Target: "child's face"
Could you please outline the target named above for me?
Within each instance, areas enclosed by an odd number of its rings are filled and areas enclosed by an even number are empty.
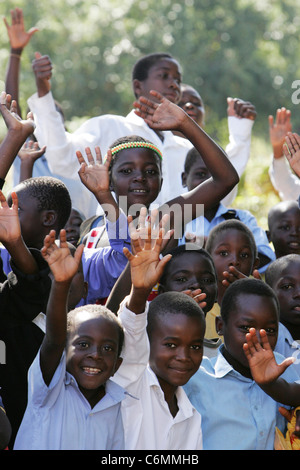
[[[207,168],[201,157],[199,156],[195,162],[191,167],[188,173],[183,173],[182,176],[182,181],[183,185],[187,187],[188,191],[190,191],[203,182],[211,177],[211,174]]]
[[[129,208],[135,204],[139,204],[148,207],[156,198],[160,191],[162,182],[161,171],[158,161],[153,155],[153,152],[145,148],[134,148],[120,151],[113,165],[111,173],[111,188],[115,193],[118,201],[121,196],[127,196],[127,207]]]
[[[210,260],[204,256],[194,251],[187,251],[183,254],[177,256],[169,262],[171,264],[167,267],[168,271],[168,275],[165,283],[162,287],[164,292],[177,291],[195,290],[200,288],[206,295],[205,301],[208,305],[203,309],[206,313],[211,310],[216,299],[217,291],[217,282],[213,266]]]
[[[83,220],[81,216],[78,212],[77,210],[73,209],[72,208],[70,216],[64,228],[65,228],[66,231],[67,241],[75,246],[77,246],[78,241],[80,237],[80,227]]]
[[[118,353],[119,343],[119,336],[117,326],[107,319],[85,311],[80,311],[73,320],[72,328],[69,333],[66,351],[67,367],[68,372],[73,375],[77,382],[80,390],[89,402],[96,402],[100,400],[104,393],[104,386],[106,382],[117,370],[121,363],[121,360]]]
[[[214,262],[217,274],[218,283],[221,283],[223,279],[223,272],[228,270],[229,266],[234,266],[238,271],[247,276],[251,275],[253,270],[254,256],[250,242],[246,234],[237,229],[228,229],[218,235],[215,239],[213,247],[210,253]]]
[[[186,89],[182,90],[181,98],[178,104],[193,120],[197,122],[200,127],[204,127],[204,117],[205,113],[204,106],[202,99],[195,89],[191,88]]]
[[[201,363],[203,354],[203,341],[205,329],[204,324],[200,319],[177,313],[179,314],[171,314],[161,317],[155,326],[150,339],[150,357],[149,362],[150,366],[156,375],[163,390],[171,385],[177,387],[185,384],[195,373],[198,369]]]
[[[24,186],[21,184],[15,188],[18,198],[18,212],[22,235],[24,242],[28,247],[41,249],[43,245],[44,232],[42,230],[42,211],[38,207],[38,200],[33,197],[28,195],[28,192]],[[11,196],[8,196],[7,201],[10,206],[12,202]]]
[[[245,336],[250,328],[255,328],[258,336],[260,329],[264,329],[267,333],[271,348],[274,349],[277,341],[278,331],[278,314],[275,300],[266,296],[262,296],[251,294],[241,294],[237,300],[235,310],[230,313],[227,323],[222,322],[222,326],[221,331],[224,337],[225,348],[235,363],[240,364],[245,368],[249,367],[247,359],[243,350],[243,345],[245,342]]]
[[[287,323],[296,326],[300,326],[300,260],[289,261],[288,266],[280,272],[280,274],[276,280],[272,287],[276,294],[280,305],[280,319],[284,324]]]
[[[285,211],[281,211],[278,209],[277,215],[272,217],[272,221],[271,226],[269,226],[270,235],[277,258],[293,253],[300,254],[300,210],[296,202],[295,205],[291,205],[289,209]]]
[[[135,93],[138,97],[141,96],[155,100],[151,94],[150,96],[150,91],[154,90],[158,92],[173,103],[177,104],[181,95],[180,82],[181,84],[181,71],[178,62],[173,59],[166,58],[160,60],[149,69],[147,78],[143,81],[135,80],[133,84]]]

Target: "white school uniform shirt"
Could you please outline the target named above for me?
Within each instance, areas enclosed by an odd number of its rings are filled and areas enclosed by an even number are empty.
[[[277,159],[273,158],[272,159],[269,169],[269,175],[273,186],[276,191],[278,191],[280,199],[284,201],[291,200],[298,200],[300,193],[300,178],[295,174],[293,172],[285,156],[283,156]]]
[[[43,379],[40,367],[40,357],[39,352],[29,370],[28,379],[28,404],[14,444],[14,450],[124,450],[124,439],[121,410],[121,402],[125,399],[135,399],[126,394],[125,390],[109,379],[106,384],[106,395],[92,408],[80,391],[76,381],[73,376],[66,371],[66,362],[64,353],[48,388]]]
[[[170,412],[157,378],[148,364],[149,354],[149,343],[146,331],[148,304],[144,313],[137,315],[126,308],[127,296],[121,303],[118,315],[125,330],[125,346],[122,354],[123,362],[117,372],[112,379],[127,390],[129,394],[134,396],[137,400],[122,401],[122,412],[124,429],[125,449],[130,450],[202,450],[201,416],[191,404],[182,387],[178,387],[176,394],[179,410],[174,418]]]

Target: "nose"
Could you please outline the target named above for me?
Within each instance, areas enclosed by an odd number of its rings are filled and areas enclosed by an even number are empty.
[[[146,177],[144,173],[142,172],[136,172],[134,176],[134,180],[139,181],[145,181],[146,179]]]
[[[176,355],[176,359],[183,362],[191,360],[190,359],[190,348],[182,346],[183,347],[177,347]]]
[[[291,228],[291,235],[297,236],[300,232],[300,226],[296,225],[293,225]]]
[[[300,297],[300,283],[298,284],[296,284],[294,290],[293,297],[296,298]]]
[[[193,103],[189,102],[187,102],[183,105],[183,109],[188,109],[186,110],[193,109],[194,107]]]
[[[240,262],[239,264],[239,258],[237,254],[231,254],[230,260],[229,262],[229,266],[233,266],[235,267],[239,266]]]

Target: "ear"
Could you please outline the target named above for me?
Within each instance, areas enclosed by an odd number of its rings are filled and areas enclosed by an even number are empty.
[[[260,265],[260,261],[259,257],[256,257],[254,262],[253,265],[253,270],[258,269],[259,265]]]
[[[113,373],[112,372],[112,377],[115,374],[121,365],[123,360],[123,358],[119,356],[116,361],[116,362]]]
[[[223,330],[224,324],[223,320],[221,316],[217,316],[215,320],[215,324],[217,333],[220,337],[221,336],[223,335]]]
[[[182,186],[185,187],[186,187],[186,180],[187,176],[185,172],[182,172],[181,176]]]
[[[157,291],[157,295],[161,294],[165,292],[165,289],[163,285],[159,283]]]
[[[42,211],[41,219],[44,226],[51,227],[52,227],[56,224],[57,220],[57,212],[53,210],[46,210]]]
[[[136,98],[139,98],[142,94],[142,90],[141,81],[137,79],[134,79],[132,83],[133,89],[134,94]]]

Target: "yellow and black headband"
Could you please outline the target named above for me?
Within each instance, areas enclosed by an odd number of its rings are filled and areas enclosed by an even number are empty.
[[[132,142],[126,142],[113,147],[109,150],[111,150],[112,157],[114,155],[122,150],[133,148],[147,148],[154,151],[159,157],[161,160],[162,158],[162,154],[160,150],[153,144],[149,142],[139,141],[134,141]]]

